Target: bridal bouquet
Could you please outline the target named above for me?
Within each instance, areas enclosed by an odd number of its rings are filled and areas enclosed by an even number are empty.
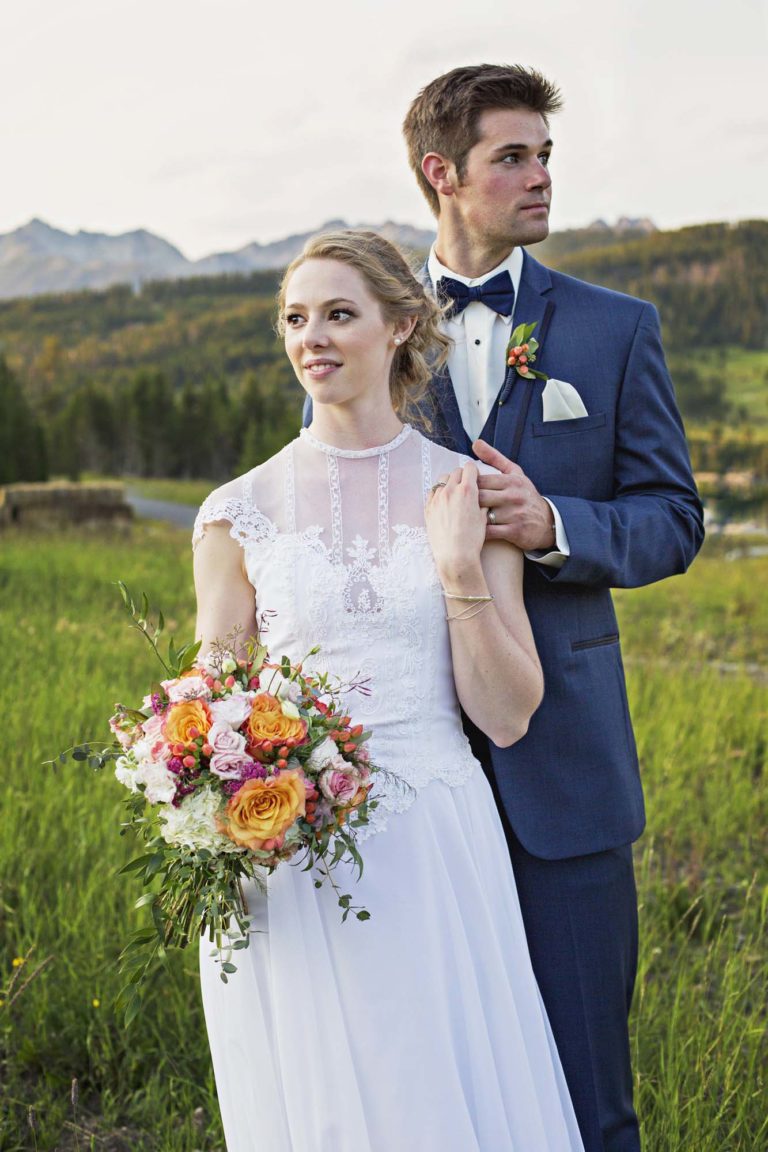
[[[138,985],[169,946],[186,946],[195,935],[207,933],[217,946],[223,981],[236,970],[232,951],[249,946],[248,917],[242,890],[243,877],[261,883],[274,868],[301,853],[317,888],[327,879],[335,890],[345,920],[351,911],[362,921],[370,916],[339,889],[332,872],[346,860],[360,876],[364,865],[355,842],[356,830],[366,825],[375,801],[369,797],[376,769],[365,745],[370,734],[345,713],[340,696],[353,688],[365,692],[365,684],[333,681],[327,673],[307,675],[285,657],[273,664],[258,636],[242,647],[233,635],[198,660],[200,643],[178,647],[171,638],[165,659],[157,644],[164,627],[162,613],[152,625],[146,595],[138,606],[124,584],[118,585],[134,626],[147,640],[164,667],[165,677],[153,685],[138,710],[119,705],[109,722],[115,741],[109,745],[81,744],[57,757],[62,764],[70,757],[98,769],[114,761],[116,778],[128,789],[126,825],[146,841],[145,851],[122,870],[136,872],[147,890],[136,906],[150,905],[154,926],[135,934],[120,958],[130,978],[125,1001],[127,1022],[139,1011]]]

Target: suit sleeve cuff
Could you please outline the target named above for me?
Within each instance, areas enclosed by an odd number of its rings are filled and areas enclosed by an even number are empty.
[[[536,550],[524,553],[527,558],[537,563],[550,567],[559,568],[563,565],[570,554],[569,542],[561,516],[555,504],[548,497],[544,497],[552,512],[555,526],[556,549],[552,550]]]

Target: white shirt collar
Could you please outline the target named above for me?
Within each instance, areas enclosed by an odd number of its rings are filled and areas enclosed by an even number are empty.
[[[427,268],[432,284],[436,285],[441,277],[446,276],[454,279],[469,286],[482,284],[493,276],[505,270],[509,272],[516,297],[518,293],[523,263],[523,250],[520,246],[513,248],[509,255],[498,265],[488,272],[477,278],[467,278],[445,267],[438,259],[433,244],[427,262]]]

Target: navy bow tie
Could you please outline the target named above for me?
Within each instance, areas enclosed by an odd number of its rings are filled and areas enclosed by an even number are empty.
[[[480,285],[470,286],[449,277],[441,277],[436,286],[438,299],[444,302],[451,298],[454,302],[452,316],[459,315],[470,302],[479,301],[501,315],[510,316],[513,310],[515,295],[510,273],[505,270],[493,276]]]

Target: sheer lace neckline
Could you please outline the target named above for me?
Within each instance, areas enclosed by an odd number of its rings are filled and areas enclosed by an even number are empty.
[[[413,430],[411,425],[404,424],[397,436],[392,440],[384,444],[365,449],[356,450],[350,449],[343,449],[326,443],[318,439],[306,428],[301,428],[300,435],[310,446],[331,456],[354,459],[379,456],[389,452],[398,447],[403,443]]]

